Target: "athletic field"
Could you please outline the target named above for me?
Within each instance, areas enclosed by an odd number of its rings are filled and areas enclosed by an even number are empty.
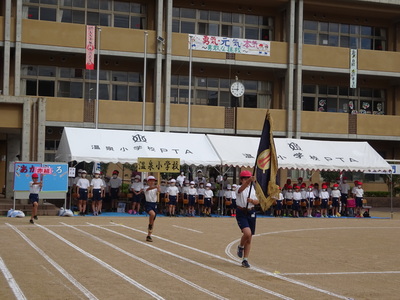
[[[242,268],[235,251],[241,234],[234,218],[226,217],[201,218],[175,217],[160,217],[156,219],[152,243],[146,242],[147,217],[134,216],[122,217],[113,216],[85,217],[40,217],[34,225],[28,224],[29,216],[22,219],[0,217],[0,299],[213,299],[400,299],[400,218],[396,214],[394,219],[383,218],[363,219],[346,218],[323,219],[258,218],[256,231],[249,260],[251,269]],[[375,212],[371,215],[390,217],[388,213]]]

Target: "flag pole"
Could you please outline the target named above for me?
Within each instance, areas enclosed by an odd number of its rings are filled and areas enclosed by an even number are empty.
[[[99,109],[99,84],[100,64],[100,45],[101,31],[101,27],[99,26],[96,28],[98,29],[97,44],[97,66],[96,85],[96,102],[95,121],[95,128],[98,129]]]
[[[147,79],[147,47],[148,33],[146,30],[144,33],[144,65],[143,91],[142,111],[142,131],[145,131],[145,127],[146,103],[146,97]]]
[[[190,34],[189,36],[189,42],[190,40],[189,49],[189,81],[188,86],[189,84],[188,99],[188,121],[187,130],[189,134],[191,130],[191,98],[192,72],[192,48],[193,38]]]

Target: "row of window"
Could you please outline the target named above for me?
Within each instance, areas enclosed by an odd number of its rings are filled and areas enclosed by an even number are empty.
[[[262,16],[233,13],[214,11],[173,7],[173,19],[172,32],[228,37],[233,38],[242,38],[258,40],[272,40],[273,26],[273,18]]]
[[[52,66],[41,66],[23,65],[21,70],[22,94],[26,95],[73,98],[84,98],[88,100],[92,100],[96,98],[96,71],[72,68],[64,68]],[[131,101],[143,101],[143,74],[136,72],[126,72],[120,71],[100,70],[99,99],[108,100]]]
[[[230,86],[233,81],[228,79],[221,78],[201,77],[193,77],[192,82],[191,103],[199,105],[221,106],[228,107],[241,107],[264,108],[269,108],[272,91],[272,84],[268,82],[248,80],[244,80],[245,92],[244,96],[238,99],[230,94]],[[182,104],[187,104],[189,97],[189,76],[173,75],[171,78],[171,103]]]
[[[377,27],[353,25],[347,24],[322,22],[306,20],[304,22],[304,44],[332,46],[356,49],[381,50],[386,50],[386,29]]]
[[[26,0],[23,9],[23,18],[60,22],[93,25],[108,26],[114,27],[138,29],[147,29],[146,5],[138,3],[121,1],[91,0]]]
[[[303,85],[303,111],[335,112],[349,113],[354,114],[358,113],[365,114],[377,114],[381,115],[385,114],[385,90],[380,89],[364,88],[350,89],[347,87],[316,85]]]

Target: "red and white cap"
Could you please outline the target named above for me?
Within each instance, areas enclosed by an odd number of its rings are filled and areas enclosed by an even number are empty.
[[[211,183],[207,183],[206,186],[207,187],[211,187]]]
[[[238,177],[251,177],[252,175],[253,174],[249,171],[247,170],[243,170],[245,171],[240,172],[240,176]]]
[[[156,178],[155,177],[150,175],[150,176],[147,177],[147,181],[152,180],[156,180]]]

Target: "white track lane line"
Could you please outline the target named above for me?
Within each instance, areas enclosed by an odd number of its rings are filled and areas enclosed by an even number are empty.
[[[82,230],[74,227],[74,226],[66,224],[61,222],[61,224],[78,231],[116,250],[130,257],[143,263],[148,266],[149,266],[178,280],[198,290],[207,294],[208,295],[218,299],[227,299],[222,296],[217,294],[198,285],[180,276],[165,269],[146,260],[141,258],[114,245],[100,238]]]
[[[2,258],[0,256],[0,269],[2,272],[9,285],[15,296],[17,300],[25,300],[27,299],[17,283],[11,273],[8,269],[4,262]]]
[[[313,276],[318,275],[316,276],[325,275],[356,275],[375,274],[400,274],[400,271],[391,271],[371,272],[365,271],[367,272],[341,272],[321,273],[280,273],[281,276]]]
[[[151,296],[156,299],[165,299],[159,295],[131,278],[113,267],[95,256],[82,249],[71,242],[67,240],[61,236],[47,228],[41,225],[35,224],[39,227],[46,231],[52,235],[65,243],[69,246],[81,253],[87,257],[95,261],[102,266],[123,279]]]
[[[267,289],[238,277],[217,269],[209,266],[189,259],[179,255],[179,259],[201,267],[214,272],[218,274],[231,279],[240,283],[254,288],[264,292],[268,294],[273,295],[279,298],[288,300],[293,299],[273,291]],[[163,254],[167,254],[176,258],[177,256],[176,254],[166,250],[159,248],[148,243],[140,241],[131,237],[116,231],[93,224],[89,223],[88,224],[100,229],[111,232],[118,235],[135,242],[151,248],[158,251],[162,252]],[[204,251],[205,254],[212,256],[214,256],[210,254]],[[129,226],[125,228],[131,229]],[[124,227],[124,225],[118,225]],[[155,237],[157,236],[151,235]],[[181,244],[175,243],[179,245]]]
[[[350,298],[333,293],[304,283],[293,279],[287,278],[278,274],[272,273],[256,267],[252,266],[251,269],[260,273],[270,276],[278,278],[282,280],[290,282],[294,284],[302,286],[312,290],[320,292],[337,298],[350,300]],[[156,237],[161,240],[180,246],[200,253],[211,256],[218,259],[231,263],[237,264],[237,258],[229,259],[195,248],[167,239],[154,235],[152,236]],[[146,232],[120,224],[118,224],[111,222],[114,225],[118,225],[122,227],[126,228],[130,230],[146,234]],[[238,242],[238,240],[233,242]]]
[[[184,227],[176,225],[172,225],[172,226],[177,228],[186,230],[198,233],[204,233],[202,232],[197,230]]]
[[[27,236],[14,226],[10,224],[6,223],[6,224],[19,234],[31,247],[35,250],[45,259],[58,271],[69,281],[77,288],[89,299],[93,300],[97,300],[98,298],[94,295],[87,289],[77,280],[57,263],[52,259],[42,250],[31,241]]]

